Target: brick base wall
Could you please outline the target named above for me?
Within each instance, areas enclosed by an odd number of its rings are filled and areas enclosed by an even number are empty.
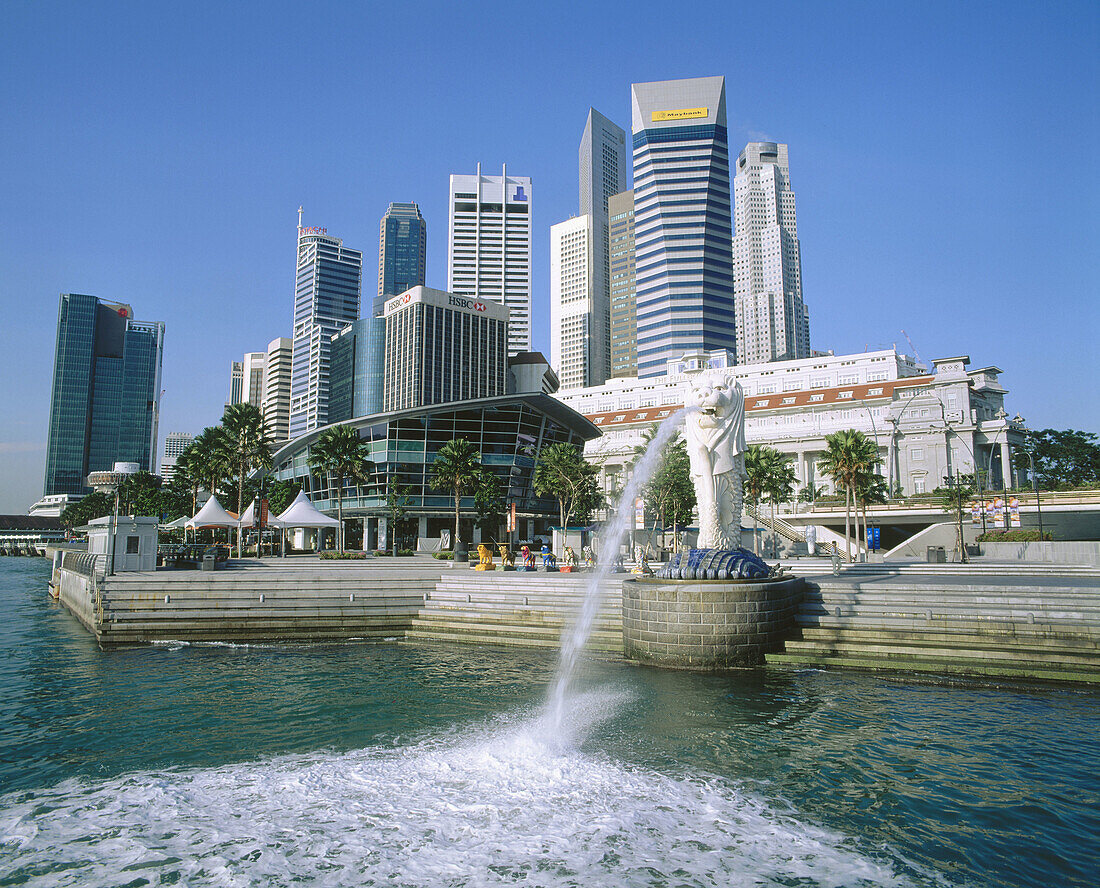
[[[763,664],[765,653],[779,650],[793,629],[795,612],[802,595],[803,580],[797,578],[766,582],[754,581],[690,581],[630,579],[623,582],[623,629],[624,653],[628,659],[681,668],[717,668]]]

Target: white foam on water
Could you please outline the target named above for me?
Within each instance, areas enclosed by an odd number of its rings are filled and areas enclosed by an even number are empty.
[[[672,776],[619,764],[545,739],[560,736],[546,714],[531,717],[512,716],[468,733],[431,737],[402,748],[369,748],[341,754],[320,753],[198,770],[136,773],[95,783],[70,780],[46,790],[0,796],[0,882],[57,886],[116,884],[391,886],[684,886],[751,885],[887,886],[908,884],[889,862],[873,859],[841,835],[800,821],[794,811],[778,809],[726,780]],[[606,691],[578,695],[569,715],[571,733],[579,734],[620,707],[623,697]]]

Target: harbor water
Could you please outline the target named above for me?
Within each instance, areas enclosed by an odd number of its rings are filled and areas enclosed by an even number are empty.
[[[547,698],[559,659],[554,651],[400,644],[292,646],[162,645],[103,653],[76,620],[47,596],[48,565],[43,559],[0,559],[0,885],[652,886],[1093,885],[1100,861],[1100,694],[1084,689],[925,683],[903,677],[766,669],[704,675],[640,668],[615,660],[580,660],[559,731],[548,714]]]

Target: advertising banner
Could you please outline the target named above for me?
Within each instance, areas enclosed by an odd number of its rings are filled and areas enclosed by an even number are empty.
[[[1008,501],[1008,506],[1010,518],[1010,523],[1012,527],[1021,527],[1021,521],[1018,496],[1011,496]]]
[[[640,530],[645,530],[644,503],[644,499],[641,497],[636,498],[634,506],[635,510],[635,529]]]
[[[516,531],[516,503],[512,502],[509,507],[507,525],[507,532],[512,533]]]

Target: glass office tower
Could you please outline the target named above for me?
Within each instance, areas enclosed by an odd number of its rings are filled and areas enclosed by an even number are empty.
[[[667,361],[690,351],[735,350],[736,337],[732,263],[732,225],[728,142],[723,76],[637,84],[632,85],[632,114],[636,260],[637,357],[639,377],[665,374]]]
[[[425,285],[426,255],[426,224],[416,203],[391,203],[380,223],[379,246],[379,276],[378,297],[385,297],[400,294],[414,286]]]
[[[164,323],[136,323],[129,305],[105,302],[91,295],[61,294],[60,299],[48,436],[44,495],[88,493],[87,473],[112,469],[115,462],[133,462],[154,473],[157,468],[157,445]]]

